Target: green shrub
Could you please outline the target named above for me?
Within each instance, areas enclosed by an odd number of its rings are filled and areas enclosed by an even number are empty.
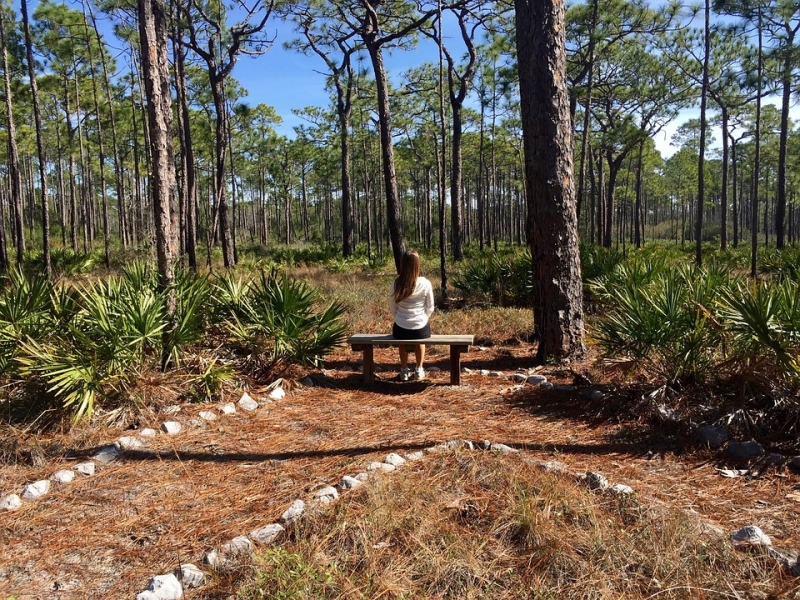
[[[490,252],[465,261],[458,271],[452,276],[452,284],[463,296],[468,303],[487,303],[498,306],[525,307],[530,306],[532,283],[532,261],[529,249],[503,255]]]
[[[257,279],[244,288],[238,280],[228,278],[222,288],[228,295],[226,300],[228,317],[224,325],[228,337],[233,346],[248,355],[252,372],[262,377],[271,375],[291,362],[317,366],[345,337],[345,323],[341,318],[345,308],[336,301],[318,311],[319,293],[307,284],[274,269],[262,271]]]
[[[656,269],[651,261],[636,268],[620,265],[615,271],[615,275],[595,285],[596,292],[610,305],[608,312],[598,320],[595,334],[598,344],[608,355],[630,358],[669,381],[684,380],[703,381],[720,356],[718,351],[722,334],[709,310],[724,272],[716,269],[711,271],[686,267],[678,269]]]

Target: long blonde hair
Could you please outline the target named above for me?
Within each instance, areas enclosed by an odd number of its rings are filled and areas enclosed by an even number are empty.
[[[398,276],[395,280],[394,301],[398,303],[407,298],[412,294],[415,288],[417,278],[420,276],[421,266],[420,258],[417,252],[413,250],[408,250],[402,255],[400,269]]]

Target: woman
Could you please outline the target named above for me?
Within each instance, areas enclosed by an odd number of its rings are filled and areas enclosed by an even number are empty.
[[[420,259],[417,251],[409,250],[402,255],[399,275],[393,282],[390,289],[389,309],[394,318],[394,322],[392,334],[394,338],[404,340],[418,340],[430,337],[429,317],[434,312],[434,302],[432,286],[427,278],[420,276]],[[400,381],[408,381],[411,377],[408,361],[409,348],[413,348],[416,360],[416,367],[413,377],[418,380],[424,379],[425,373],[423,366],[425,355],[425,345],[419,344],[411,346],[400,346],[399,350],[401,371],[400,372]]]

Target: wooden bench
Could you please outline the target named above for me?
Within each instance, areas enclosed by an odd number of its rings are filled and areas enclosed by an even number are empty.
[[[363,351],[363,369],[364,383],[369,384],[374,383],[374,359],[373,350],[375,346],[384,347],[388,346],[415,345],[419,344],[430,345],[450,345],[450,383],[454,385],[461,385],[461,353],[468,351],[470,345],[474,343],[474,335],[433,335],[428,338],[416,340],[399,340],[388,334],[355,334],[347,339],[353,351]]]

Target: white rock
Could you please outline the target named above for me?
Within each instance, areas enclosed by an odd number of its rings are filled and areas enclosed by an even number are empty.
[[[138,432],[140,436],[145,437],[154,437],[157,435],[157,431],[151,428],[143,428]]]
[[[290,523],[294,521],[300,517],[305,511],[305,503],[299,499],[294,501],[290,507],[283,513],[279,519],[281,523]]]
[[[353,489],[361,485],[362,481],[354,477],[344,475],[339,485],[343,489]]]
[[[236,409],[234,404],[232,403],[227,403],[219,407],[220,412],[221,412],[225,415],[231,415],[236,413]]]
[[[615,484],[610,487],[612,491],[620,495],[629,495],[634,493],[633,488],[627,485],[620,483]]]
[[[376,461],[369,464],[366,468],[369,472],[373,471],[390,472],[395,470],[396,468],[395,466],[387,463]]]
[[[559,461],[546,461],[539,465],[542,470],[546,472],[555,473],[567,473],[568,469],[567,465]]]
[[[371,474],[368,472],[361,472],[354,476],[355,479],[361,482],[365,481],[369,478]]]
[[[213,421],[217,419],[217,415],[212,411],[200,411],[198,414],[199,417],[205,421]]]
[[[152,577],[146,591],[155,595],[151,596],[145,596],[145,598],[156,598],[160,600],[178,600],[183,597],[183,589],[181,583],[174,574],[168,574],[166,575],[160,575]]]
[[[105,464],[115,461],[120,457],[120,453],[118,447],[112,444],[101,447],[93,456],[96,461]]]
[[[169,435],[174,435],[178,434],[181,430],[181,424],[176,421],[166,421],[161,424],[161,430]]]
[[[75,465],[73,468],[76,472],[89,476],[94,475],[96,468],[95,464],[92,462],[83,462]]]
[[[23,488],[22,497],[24,499],[37,499],[47,494],[50,489],[50,482],[47,480],[41,480],[27,485]]]
[[[490,371],[488,374],[489,377],[500,378],[505,377],[505,373],[498,371]]]
[[[398,467],[408,462],[403,457],[396,453],[391,453],[387,455],[383,462],[390,464],[396,467]]]
[[[76,475],[75,471],[65,469],[61,469],[56,472],[51,476],[51,480],[58,483],[62,484],[66,484],[72,482]]]
[[[181,408],[179,405],[170,405],[172,406],[164,407],[161,411],[162,413],[170,415],[180,412]]]
[[[274,523],[255,530],[250,533],[249,536],[252,540],[260,544],[265,545],[270,544],[283,534],[285,530],[284,527],[277,523]]]
[[[535,374],[531,375],[527,378],[527,383],[533,385],[540,385],[547,382],[546,376]]]
[[[606,477],[601,474],[593,472],[586,472],[586,481],[590,489],[597,490],[604,490],[609,489],[610,485]]]
[[[239,407],[249,412],[255,411],[258,407],[258,403],[246,392],[245,392],[237,403]]]
[[[159,596],[155,593],[150,591],[143,591],[136,595],[136,600],[160,600]]]
[[[286,395],[285,390],[281,387],[277,387],[269,393],[268,397],[273,400],[279,400],[283,399]]]
[[[143,441],[137,437],[133,436],[123,436],[117,440],[118,446],[123,450],[135,450],[144,447]]]
[[[190,563],[186,563],[180,565],[176,570],[176,576],[184,589],[189,589],[202,587],[205,583],[205,574],[195,565]]]
[[[468,440],[451,440],[445,443],[445,448],[448,450],[452,450],[460,448],[465,448],[470,450],[474,450],[474,446],[472,442]]]
[[[421,460],[425,455],[426,454],[422,451],[417,451],[407,454],[405,458],[408,460],[413,461]]]
[[[522,383],[527,381],[527,375],[524,373],[514,373],[512,377],[514,382],[518,383]]]
[[[209,565],[213,569],[218,569],[223,567],[227,561],[219,551],[215,550],[212,550],[205,554],[204,560],[205,564]]]
[[[12,494],[5,497],[0,502],[0,510],[4,510],[9,511],[16,510],[22,506],[22,501],[20,497],[16,494]]]
[[[223,545],[222,550],[227,556],[239,556],[251,553],[253,549],[253,544],[249,537],[245,536],[237,536]]]
[[[518,450],[507,445],[500,443],[492,443],[489,448],[491,451],[498,452],[504,454],[514,453],[518,452]]]
[[[338,499],[339,495],[335,487],[331,486],[328,486],[317,491],[314,495],[314,498],[324,503],[328,503]]]
[[[772,543],[769,537],[757,526],[745,526],[731,533],[730,538],[735,546],[757,545],[770,546]]]
[[[467,367],[462,367],[461,370],[462,373],[466,374],[470,374],[474,371],[473,370]]]
[[[538,385],[543,389],[549,390],[552,389],[554,387],[552,383],[546,381]]]
[[[483,376],[488,376],[490,373],[490,371],[485,369],[481,369],[479,373]]]

